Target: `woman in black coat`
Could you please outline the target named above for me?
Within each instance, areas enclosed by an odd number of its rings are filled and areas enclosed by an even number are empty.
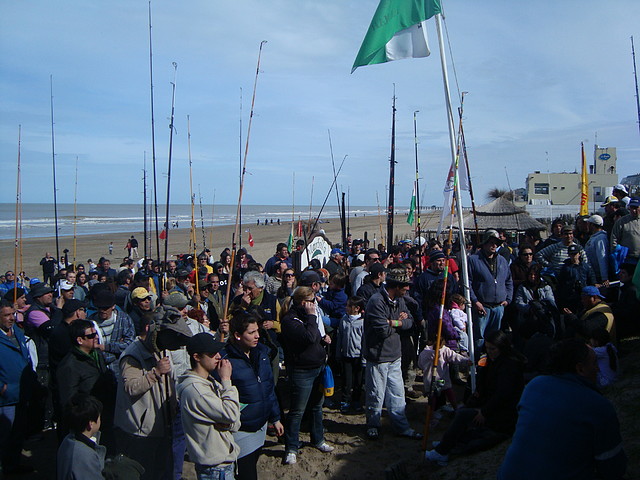
[[[447,465],[449,453],[455,449],[457,453],[470,453],[491,447],[506,439],[513,433],[517,419],[517,407],[524,385],[523,375],[525,358],[513,349],[509,337],[501,330],[489,332],[485,339],[485,347],[487,352],[486,365],[478,367],[477,389],[466,403],[465,407],[457,410],[454,419],[438,445],[432,450],[425,452],[425,458],[429,461],[442,465]]]

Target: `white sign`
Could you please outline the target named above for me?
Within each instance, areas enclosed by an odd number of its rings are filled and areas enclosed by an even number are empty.
[[[323,267],[330,258],[331,246],[320,234],[313,239],[302,253],[301,258],[301,270],[304,270],[312,259],[317,259]]]

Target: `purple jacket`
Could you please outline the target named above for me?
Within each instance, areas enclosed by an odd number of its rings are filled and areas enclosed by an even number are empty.
[[[443,315],[442,332],[443,344],[452,349],[453,350],[458,350],[458,345],[459,335],[455,329],[449,312],[445,308]],[[427,323],[427,330],[429,339],[433,339],[435,342],[437,334],[440,312],[440,306],[434,306],[429,309],[425,319]]]

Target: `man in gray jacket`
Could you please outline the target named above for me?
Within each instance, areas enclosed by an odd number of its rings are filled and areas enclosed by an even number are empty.
[[[383,403],[387,400],[387,409],[395,431],[400,435],[420,439],[422,435],[411,428],[405,414],[405,405],[404,384],[401,371],[401,341],[397,330],[406,330],[412,327],[413,320],[403,298],[408,293],[410,281],[404,265],[394,265],[387,273],[386,284],[369,299],[365,310],[363,348],[363,355],[366,360],[365,385],[367,429],[367,436],[371,439],[377,439],[379,435],[380,419]]]

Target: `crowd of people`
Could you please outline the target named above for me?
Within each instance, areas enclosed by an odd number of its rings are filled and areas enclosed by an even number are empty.
[[[298,463],[301,425],[307,419],[311,446],[328,455],[335,449],[325,438],[323,408],[333,408],[346,415],[363,415],[368,439],[373,442],[384,434],[381,418],[384,407],[395,435],[421,440],[421,425],[412,426],[406,414],[407,399],[427,395],[432,427],[448,415],[453,418],[441,440],[424,454],[427,461],[444,466],[452,454],[465,454],[489,448],[513,436],[498,478],[623,478],[626,462],[615,410],[598,389],[615,382],[618,372],[618,340],[640,333],[639,300],[632,280],[640,253],[640,198],[624,203],[611,196],[605,204],[606,214],[577,218],[572,226],[558,218],[544,239],[539,230],[526,230],[517,245],[504,230],[489,229],[465,244],[423,237],[403,241],[384,250],[357,239],[334,245],[324,266],[316,259],[301,269],[305,243],[300,239],[291,253],[286,243],[277,244],[274,255],[261,265],[244,249],[223,251],[217,259],[206,249],[196,258],[186,254],[164,264],[155,260],[126,258],[116,269],[106,257],[95,264],[62,265],[47,253],[42,260],[43,280],[6,273],[0,286],[0,449],[4,474],[24,471],[20,453],[24,439],[43,430],[55,429],[59,441],[57,478],[103,478],[103,471],[126,471],[131,478],[182,479],[185,452],[194,464],[199,479],[257,479],[257,463],[268,435],[282,438],[285,465]],[[333,373],[338,381],[336,399],[327,396]],[[462,269],[464,254],[468,268],[468,290]],[[424,388],[414,388],[422,376]]]

